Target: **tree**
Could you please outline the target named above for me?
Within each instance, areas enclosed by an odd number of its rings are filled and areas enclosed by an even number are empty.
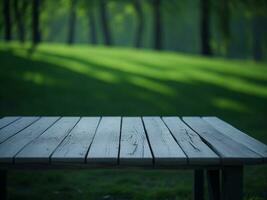
[[[112,42],[110,30],[108,21],[106,4],[106,0],[99,0],[99,5],[100,17],[102,29],[103,30],[104,40],[105,45],[109,46],[110,44],[111,46]]]
[[[22,0],[14,0],[14,10],[16,21],[17,28],[19,40],[22,42],[26,41],[25,40],[25,31],[24,14],[25,14],[28,3],[28,1]]]
[[[255,1],[251,0],[232,0],[235,7],[237,7],[241,5],[245,11],[247,17],[248,15],[252,23],[251,25],[252,45],[252,55],[253,59],[259,61],[263,59],[263,46],[262,39],[263,41],[263,36],[266,35],[266,25],[267,17],[266,13],[267,7],[267,1],[265,0],[259,0]]]
[[[76,12],[77,0],[71,0],[70,7],[69,24],[69,28],[67,42],[69,44],[73,44],[75,35],[75,31],[76,19]]]
[[[253,59],[257,61],[259,61],[263,60],[263,48],[262,41],[264,29],[265,28],[261,26],[264,24],[265,20],[264,17],[260,15],[256,16],[253,16],[252,21],[252,45]]]
[[[87,13],[89,24],[88,23],[90,32],[89,37],[89,41],[93,44],[97,44],[97,38],[96,25],[95,20],[96,22],[95,15],[93,7],[94,8],[93,6],[95,5],[91,5],[91,7],[87,9]]]
[[[230,40],[230,24],[231,14],[230,5],[231,1],[229,0],[220,0],[213,3],[217,3],[216,7],[215,8],[215,12],[216,12],[218,16],[218,20],[217,25],[218,23],[218,28],[220,31],[222,38],[222,43],[224,47],[226,55],[227,53],[229,48]]]
[[[142,8],[140,1],[141,0],[134,0],[134,7],[136,12],[137,18],[137,26],[135,38],[135,46],[138,48],[140,48],[142,43],[142,36],[144,28],[144,18]]]
[[[90,36],[89,40],[90,40],[92,44],[97,44],[97,39],[96,26],[94,13],[91,11],[93,10],[89,11],[88,12],[89,28],[90,32]]]
[[[39,22],[40,6],[40,1],[38,0],[33,0],[32,9],[32,36],[33,44],[36,44],[40,42],[41,40],[41,34],[39,28]]]
[[[4,37],[6,41],[10,41],[12,39],[11,26],[11,22],[10,5],[10,0],[3,0],[3,10],[4,26]]]
[[[200,21],[201,31],[200,29],[201,35],[201,53],[204,55],[212,55],[212,53],[210,45],[210,8],[210,1],[208,0],[201,0],[200,11]]]
[[[154,25],[154,48],[158,50],[160,50],[162,48],[161,43],[162,43],[161,38],[162,29],[161,22],[161,14],[160,10],[161,0],[153,0],[152,6],[153,11]]]

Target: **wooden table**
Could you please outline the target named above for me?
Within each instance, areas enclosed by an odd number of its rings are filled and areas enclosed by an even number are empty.
[[[208,185],[210,199],[238,200],[242,199],[243,166],[251,164],[263,164],[267,162],[267,146],[216,117],[95,117],[4,117],[0,119],[0,180],[0,199],[6,198],[6,170],[40,168],[44,169],[65,168],[126,168],[131,167],[175,169],[193,169],[195,173],[194,192],[194,199],[203,199],[203,192],[204,170],[207,174]]]

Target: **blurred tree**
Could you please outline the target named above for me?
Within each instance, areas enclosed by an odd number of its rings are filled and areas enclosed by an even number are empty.
[[[87,12],[89,24],[90,35],[89,36],[89,41],[91,41],[91,44],[97,44],[97,38],[96,25],[95,20],[96,22],[95,16],[93,10],[88,10]]]
[[[142,38],[144,27],[144,18],[143,14],[142,7],[140,0],[134,0],[133,2],[137,17],[137,26],[135,38],[135,47],[140,48],[142,44]]]
[[[91,1],[85,0],[83,0],[82,8],[85,9],[86,15],[87,13],[88,24],[89,32],[89,36],[88,38],[90,43],[93,44],[97,44],[97,35],[96,20],[95,13],[96,1],[94,0],[89,0]]]
[[[4,26],[4,37],[6,41],[10,41],[12,38],[11,27],[12,23],[11,21],[10,0],[3,0],[3,10]]]
[[[14,10],[16,21],[17,28],[19,40],[22,42],[26,41],[25,40],[25,23],[24,21],[26,9],[28,5],[28,1],[24,0],[14,0]]]
[[[222,42],[221,43],[224,50],[224,54],[225,52],[226,56],[229,51],[230,37],[230,28],[231,12],[230,8],[231,0],[221,0],[217,1],[214,1],[213,4],[215,4],[215,9],[214,9],[217,15],[217,20],[218,18],[217,25],[218,29],[222,38]]]
[[[267,13],[267,1],[265,0],[256,0],[258,1],[250,0],[232,0],[235,7],[236,7],[240,4],[243,8],[245,10],[245,14],[250,18],[251,22],[251,26],[252,44],[252,53],[253,59],[258,61],[263,60],[264,55],[263,54],[264,45],[262,41],[263,41],[264,35],[266,35],[267,33],[266,29]]]
[[[210,2],[211,4],[210,0],[201,0],[200,3],[201,3],[200,8],[200,17],[201,35],[201,53],[204,55],[212,55],[212,53],[210,45]]]
[[[258,16],[254,16],[252,19],[252,46],[253,56],[254,60],[259,61],[263,60],[263,46],[262,42],[264,27],[261,25],[264,25],[266,20],[263,16],[259,15]]]
[[[158,50],[160,50],[162,48],[161,43],[162,43],[161,38],[162,29],[161,20],[161,11],[160,13],[161,0],[153,0],[152,5],[153,12],[154,24],[154,48]]]
[[[99,4],[100,18],[102,28],[104,39],[104,44],[108,46],[111,45],[112,45],[112,41],[109,25],[108,21],[107,6],[107,1],[105,0],[99,0]]]
[[[76,18],[76,14],[77,0],[70,0],[70,4],[69,21],[68,34],[67,43],[69,44],[73,44],[75,37],[75,32]]]
[[[32,7],[32,36],[33,44],[36,44],[40,42],[41,40],[41,34],[39,28],[40,24],[39,20],[40,8],[40,1],[38,0],[33,0]]]

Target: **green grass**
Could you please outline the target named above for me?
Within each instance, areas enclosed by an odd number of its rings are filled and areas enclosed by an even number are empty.
[[[21,46],[16,43],[8,44],[0,43],[0,59],[1,63],[0,72],[0,115],[164,115],[216,115],[236,126],[267,144],[266,132],[267,128],[266,118],[267,110],[267,65],[249,61],[231,60],[231,61],[219,58],[205,58],[200,56],[181,54],[170,52],[160,52],[122,48],[93,47],[84,45],[69,46],[60,44],[43,44],[33,51],[29,50],[27,45]],[[95,170],[89,171],[83,170],[81,171],[24,171],[10,171],[9,176],[9,187],[10,199],[127,199],[191,199],[192,175],[190,171],[161,171],[127,170],[123,171],[109,170]],[[267,169],[264,165],[257,167],[246,167],[245,172],[245,199],[267,199]]]

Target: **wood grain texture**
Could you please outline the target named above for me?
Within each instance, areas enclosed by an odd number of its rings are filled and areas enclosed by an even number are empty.
[[[176,139],[180,146],[187,156],[188,158],[189,164],[197,164],[199,165],[204,164],[202,165],[209,164],[219,164],[220,160],[219,156],[215,153],[203,142],[199,136],[186,125],[177,117],[163,117],[163,120],[173,135]]]
[[[9,125],[1,129],[0,130],[0,143],[4,142],[6,140],[16,134],[20,131],[27,127],[31,124],[35,122],[35,121],[39,119],[39,117],[22,117]]]
[[[0,129],[10,124],[20,118],[21,117],[4,117],[0,119]]]
[[[209,144],[209,146],[221,156],[222,163],[225,164],[237,165],[242,164],[251,164],[262,163],[263,161],[262,157],[245,146],[235,141],[221,133],[213,127],[208,123],[199,117],[183,117],[183,120],[194,130]]]
[[[122,122],[121,138],[120,151],[120,164],[123,165],[153,165],[153,160],[150,148],[147,140],[142,121],[141,117],[123,117]]]
[[[57,162],[61,163],[63,162],[74,163],[78,162],[79,163],[84,163],[86,158],[86,155],[90,146],[96,131],[100,118],[101,117],[82,117],[81,119],[70,133],[64,140],[56,150],[51,157],[51,160],[52,164]]]
[[[89,164],[102,165],[102,164],[107,165],[115,165],[118,163],[119,147],[120,135],[121,117],[102,117],[95,136],[89,151],[87,158],[87,163]]]
[[[206,121],[219,131],[225,135],[229,137],[237,142],[242,144],[246,146],[257,153],[264,157],[265,162],[267,162],[267,145],[264,144],[250,136],[237,129],[231,125],[216,117],[204,117],[202,118]]]
[[[187,158],[185,154],[184,154],[182,150],[176,142],[160,117],[143,117],[144,124],[152,150],[154,157],[155,165],[177,165],[186,164],[187,162]]]
[[[15,156],[15,163],[25,163],[29,162],[34,163],[49,163],[49,160],[50,156],[56,148],[63,140],[69,133],[78,121],[80,117],[63,117],[57,121],[54,125],[44,132],[41,136],[34,140],[29,144],[20,152]]]
[[[1,144],[0,145],[0,162],[3,163],[12,163],[14,156],[26,145],[34,139],[36,138],[40,135],[56,121],[59,117],[43,117],[37,121],[20,132],[7,140]]]
[[[0,119],[0,139],[0,168],[4,166],[31,166],[35,165],[42,166],[60,166],[75,165],[90,167],[113,167],[119,164],[117,167],[135,167],[139,166],[156,168],[203,167],[219,167],[220,165],[227,166],[264,163],[264,159],[266,159],[267,149],[266,145],[258,141],[235,128],[229,124],[215,117],[184,117],[183,121],[177,117],[101,117],[61,117],[4,117]]]

